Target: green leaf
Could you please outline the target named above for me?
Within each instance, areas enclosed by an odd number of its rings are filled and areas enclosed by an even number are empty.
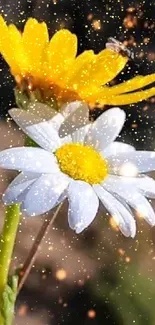
[[[1,304],[0,309],[1,314],[4,320],[4,324],[1,325],[11,325],[13,320],[15,304],[17,293],[18,281],[18,277],[19,276],[15,275],[11,277],[10,276],[9,282],[6,286],[2,296],[2,300]]]
[[[47,105],[56,111],[58,111],[59,110],[56,99],[52,93],[51,90],[46,90],[42,92],[38,89],[30,90],[26,87],[24,87],[20,89],[17,86],[14,90],[15,97],[17,106],[22,109],[27,110],[28,110],[29,104],[36,103],[42,103]]]
[[[26,135],[24,145],[30,147],[39,147],[39,145],[33,140],[27,136]]]
[[[16,87],[14,91],[16,102],[17,106],[22,109],[25,109],[26,110],[29,104],[29,99],[26,93],[26,92],[21,91],[21,90]]]

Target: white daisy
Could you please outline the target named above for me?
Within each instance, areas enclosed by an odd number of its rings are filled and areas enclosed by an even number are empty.
[[[122,128],[125,120],[125,113],[118,108],[111,109],[104,113],[93,123],[88,123],[88,110],[81,105],[81,113],[76,110],[67,118],[66,122],[60,123],[60,113],[55,118],[55,125],[52,120],[31,125],[29,113],[19,110],[12,110],[11,114],[21,127],[41,148],[24,147],[14,148],[5,150],[0,153],[0,167],[8,169],[20,170],[21,172],[8,187],[3,197],[4,202],[8,204],[19,202],[28,215],[39,215],[45,213],[67,198],[69,202],[68,217],[69,226],[78,233],[82,232],[85,228],[89,226],[94,219],[97,213],[100,201],[115,219],[120,229],[124,235],[134,237],[136,232],[136,226],[134,217],[131,208],[139,212],[147,221],[151,226],[155,225],[155,215],[151,206],[146,197],[155,198],[155,181],[149,177],[141,174],[155,169],[155,152],[137,151],[130,145],[114,141]],[[77,125],[79,121],[78,112],[82,116],[82,120],[87,125]],[[63,133],[69,133],[69,127],[71,133],[61,137]],[[73,131],[73,120],[75,125]]]

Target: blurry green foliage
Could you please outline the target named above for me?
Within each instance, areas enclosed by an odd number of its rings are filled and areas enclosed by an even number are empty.
[[[111,305],[111,307],[115,312],[117,316],[116,324],[123,325],[130,325],[134,324],[139,325],[155,325],[155,282],[145,274],[139,273],[138,269],[135,264],[130,263],[125,267],[123,263],[121,267],[102,271],[98,279],[98,284],[95,288],[93,284],[93,289],[100,300],[104,303]],[[110,276],[107,275],[110,274]]]

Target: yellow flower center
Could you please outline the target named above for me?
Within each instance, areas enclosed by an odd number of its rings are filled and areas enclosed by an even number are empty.
[[[106,160],[102,158],[102,156],[90,146],[86,146],[79,143],[68,143],[70,144],[65,144],[58,149],[56,150],[55,154],[57,158],[59,165],[60,168],[62,172],[67,174],[71,177],[76,180],[82,180],[87,182],[91,184],[95,184],[99,183],[105,179],[105,178],[108,174],[108,165]]]

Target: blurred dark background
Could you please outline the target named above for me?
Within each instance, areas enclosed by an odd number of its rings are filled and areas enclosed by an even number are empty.
[[[68,228],[66,214],[64,210],[56,223],[55,228],[50,231],[43,245],[35,265],[18,299],[15,325],[61,325],[82,324],[91,325],[105,324],[118,325],[138,325],[155,325],[155,312],[154,308],[155,298],[155,230],[149,228],[143,220],[139,220],[137,236],[134,240],[124,238],[118,231],[111,218],[106,216],[106,212],[101,211],[92,226],[81,235],[76,237]],[[127,66],[117,78],[116,82],[126,80],[138,74],[146,75],[155,71],[155,1],[99,0],[0,0],[0,10],[8,23],[14,23],[22,30],[27,18],[34,17],[41,21],[46,21],[51,35],[60,28],[68,28],[78,36],[79,44],[79,53],[87,49],[93,49],[96,53],[104,48],[108,37],[112,36],[125,43],[135,54],[135,60],[129,62]],[[127,114],[127,120],[120,139],[135,145],[137,149],[155,150],[155,97],[146,101],[123,108]],[[14,82],[5,61],[0,57],[0,145],[1,149],[7,147],[10,143],[14,146],[23,143],[23,137],[16,127],[6,122],[7,110],[16,105],[13,92]],[[31,218],[22,221],[16,245],[13,267],[19,266],[27,255],[36,234],[43,220]],[[2,193],[7,183],[7,179],[1,186]],[[94,117],[101,113],[95,109]],[[3,217],[3,206],[0,213]],[[12,176],[8,172],[8,179]],[[3,218],[0,218],[1,225]]]

